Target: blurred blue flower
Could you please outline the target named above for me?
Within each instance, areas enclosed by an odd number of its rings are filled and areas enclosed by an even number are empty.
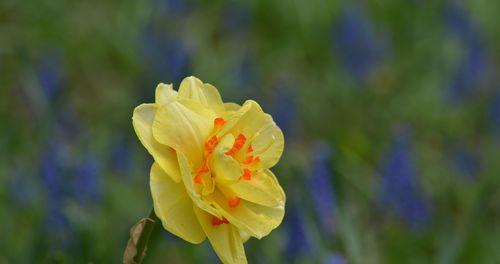
[[[462,99],[467,98],[471,91],[479,85],[481,81],[485,79],[487,70],[487,57],[485,53],[485,48],[479,35],[478,30],[470,19],[465,9],[461,8],[455,4],[448,2],[445,6],[443,15],[446,26],[450,33],[458,39],[462,45],[464,52],[464,56],[459,63],[458,67],[451,77],[449,88],[450,97],[452,101],[458,101]]]
[[[336,52],[341,59],[347,71],[357,80],[364,80],[369,77],[373,70],[378,66],[385,55],[386,51],[385,44],[385,37],[375,31],[373,27],[373,23],[364,13],[359,7],[349,7],[343,13],[340,19],[334,28],[332,41],[333,41]]]
[[[452,151],[452,158],[453,164],[459,173],[467,179],[474,179],[480,169],[480,161],[479,156],[474,153],[469,149],[464,146],[456,146]]]
[[[315,208],[322,227],[324,231],[330,234],[334,232],[335,202],[334,191],[332,187],[331,180],[333,176],[330,166],[331,148],[324,142],[318,142],[313,149],[310,182],[311,191]]]
[[[68,146],[75,142],[85,135],[87,132],[86,128],[80,123],[78,117],[75,113],[73,106],[66,102],[63,104],[59,105],[57,110],[54,114],[54,122],[49,129],[52,129],[51,133],[52,135],[49,140],[55,144],[58,144],[60,150]],[[62,158],[68,158],[67,156]]]
[[[449,30],[461,40],[461,42],[465,43],[469,46],[479,46],[480,38],[479,40],[477,29],[474,25],[470,19],[469,15],[466,10],[467,9],[462,8],[455,3],[448,0],[444,7],[444,11],[443,15],[445,24]]]
[[[115,170],[122,175],[128,175],[131,169],[132,155],[129,143],[125,138],[121,138],[112,143],[110,150],[110,158],[111,168]]]
[[[285,256],[291,261],[295,260],[300,256],[307,253],[310,249],[310,243],[309,238],[307,234],[305,223],[300,213],[295,207],[289,206],[290,207],[287,211],[287,215],[285,218],[287,229],[287,235],[288,235],[286,247],[286,252]]]
[[[47,211],[45,221],[48,228],[46,231],[51,234],[55,236],[61,236],[69,227],[69,223],[67,218],[64,214],[60,205],[52,204],[50,204],[47,209]]]
[[[42,180],[42,184],[46,192],[46,203],[44,223],[46,228],[44,231],[51,242],[48,246],[51,250],[63,248],[69,246],[70,242],[69,236],[70,230],[68,220],[63,211],[63,204],[65,196],[65,187],[64,167],[60,161],[60,146],[58,142],[52,142],[52,144],[48,145],[41,154],[40,175]]]
[[[165,34],[161,34],[154,30],[151,26],[142,33],[142,47],[146,65],[151,68],[153,77],[156,80],[165,80],[165,82],[179,84],[184,77],[189,75],[189,72],[191,60],[187,49],[182,42],[182,41],[175,37]]]
[[[239,62],[234,66],[235,74],[238,85],[245,87],[247,87],[258,88],[253,85],[256,81],[258,77],[257,74],[255,63],[251,57],[252,56],[246,55],[241,59],[237,61]],[[254,91],[254,94],[251,95],[254,96],[258,93]]]
[[[452,74],[449,87],[450,91],[450,97],[452,101],[458,101],[467,97],[481,82],[485,80],[486,76],[487,68],[487,63],[485,55],[483,54],[483,50],[477,47],[470,47],[466,52],[465,58],[463,58],[455,72]]]
[[[66,251],[79,241],[75,239],[73,230],[67,217],[64,213],[61,207],[54,204],[48,206],[44,221],[44,225],[45,227],[43,231],[44,241],[46,241],[45,245],[51,253],[49,254],[54,254],[54,252]]]
[[[63,71],[64,69],[62,65],[60,56],[53,52],[48,52],[41,55],[38,62],[37,70],[37,74],[41,89],[46,98],[49,102],[53,101],[61,90],[63,86],[63,81],[64,75]]]
[[[386,153],[382,168],[381,197],[383,205],[390,211],[403,219],[408,224],[413,227],[418,228],[426,224],[430,218],[430,213],[427,202],[425,201],[418,184],[417,174],[412,155],[411,142],[409,136],[405,132],[400,132],[394,137],[391,149]]]
[[[280,82],[274,91],[272,95],[266,105],[268,105],[269,112],[273,117],[274,120],[284,133],[285,137],[290,138],[297,134],[298,130],[297,119],[297,112],[296,91],[294,86],[285,82]]]
[[[223,22],[223,27],[224,31],[221,33],[226,34],[233,35],[234,37],[238,37],[238,35],[244,35],[248,32],[250,24],[251,19],[251,15],[248,9],[242,3],[244,2],[229,1],[223,10],[223,16],[222,14]]]
[[[40,174],[42,181],[42,183],[46,191],[47,197],[49,204],[53,203],[57,203],[61,200],[63,193],[64,177],[63,173],[63,169],[59,162],[58,157],[58,144],[54,143],[46,147],[46,148],[41,155]]]
[[[339,254],[329,254],[325,259],[324,264],[345,264],[346,262],[345,257]]]
[[[82,129],[77,123],[72,110],[63,105],[60,110],[55,113],[54,122],[49,124],[48,132],[47,134],[51,136],[46,139],[46,144],[43,148],[40,154],[40,173],[42,181],[42,184],[45,188],[49,202],[59,202],[67,193],[66,184],[66,173],[70,168],[70,155],[68,155],[71,143],[75,141],[81,134]]]
[[[493,129],[493,133],[499,136],[500,136],[500,91],[498,91],[494,96],[490,108],[490,118]]]
[[[157,4],[159,8],[164,9],[168,14],[172,15],[185,15],[189,9],[188,0],[157,0]]]
[[[76,167],[75,171],[75,175],[73,180],[74,194],[76,199],[81,202],[94,202],[100,200],[101,190],[101,183],[102,173],[101,166],[95,156],[91,153],[87,153],[80,164]]]

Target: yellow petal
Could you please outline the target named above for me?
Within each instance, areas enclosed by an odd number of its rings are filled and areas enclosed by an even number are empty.
[[[279,160],[283,152],[284,146],[284,138],[283,134],[281,130],[275,123],[272,119],[271,116],[266,114],[266,121],[259,130],[251,141],[252,146],[254,151],[253,155],[260,157],[261,161],[258,165],[259,168],[263,168],[265,169],[273,167]]]
[[[234,135],[237,135],[234,130],[232,130],[235,126],[239,124],[240,121],[247,113],[249,111],[253,108],[250,104],[246,104],[245,106],[239,107],[237,111],[226,111],[223,115],[223,116],[227,121],[225,125],[216,133],[219,137],[231,131],[232,131]]]
[[[193,170],[189,164],[188,160],[186,158],[183,153],[178,153],[178,160],[180,168],[182,179],[187,192],[196,206],[208,212],[213,215],[221,217],[221,213],[217,209],[213,207],[207,202],[203,200],[201,195],[197,192],[193,178],[194,178]]]
[[[177,99],[177,92],[173,90],[173,88],[172,84],[168,84],[160,83],[157,87],[155,93],[155,102],[158,106],[169,103]]]
[[[133,115],[133,126],[136,133],[141,142],[148,151],[159,164],[162,168],[174,181],[179,182],[181,178],[176,155],[169,147],[161,144],[154,139],[152,131],[152,124],[158,107],[154,104],[142,104],[135,108]]]
[[[275,123],[270,115],[263,112],[260,106],[254,101],[248,99],[243,105],[238,112],[243,112],[243,114],[238,118],[237,123],[232,126],[229,131],[230,132],[236,135],[240,133],[244,134],[248,139],[246,143],[245,148],[250,144],[252,145],[254,151],[251,155],[259,156],[260,161],[257,168],[269,168],[275,165],[281,157],[284,147],[284,138],[280,128]],[[244,160],[244,156],[248,155],[244,152],[238,152],[235,156],[237,160]]]
[[[243,230],[239,230],[240,236],[243,242],[244,243],[248,241],[250,239],[251,235],[245,231]]]
[[[185,78],[181,83],[179,89],[179,97],[186,99],[193,100],[207,107],[209,107],[219,112],[224,111],[224,106],[220,95],[217,89],[213,85],[207,84],[203,84],[202,81],[195,77],[191,76]]]
[[[184,102],[175,101],[162,106],[158,109],[154,119],[152,129],[154,138],[159,142],[175,149],[177,153],[182,152],[187,156],[194,166],[199,166],[202,160],[205,141],[213,128],[213,121],[215,117],[213,112],[197,103],[193,102]]]
[[[237,181],[242,174],[242,170],[239,162],[235,160],[232,156],[224,154],[231,149],[233,144],[235,140],[233,135],[227,134],[221,139],[219,143],[216,147],[214,151],[212,160],[212,164],[211,168],[216,180],[219,184],[223,184],[228,181]]]
[[[207,101],[207,105],[210,106],[216,110],[222,113],[225,109],[221,96],[216,87],[208,83],[205,83],[203,92]]]
[[[192,208],[193,204],[189,196],[188,196],[182,183],[176,183],[170,179],[157,163],[154,163],[151,169],[150,180],[150,185],[153,201],[155,213],[162,222],[164,228],[175,235],[189,242],[197,244],[203,242],[206,236],[205,233],[202,229]]]
[[[215,189],[216,185],[214,180],[210,172],[209,172],[201,175],[201,183],[202,181],[200,188],[201,186],[201,196],[211,194]]]
[[[229,103],[224,103],[224,107],[226,111],[237,111],[242,107],[239,104],[231,102],[227,102]]]
[[[214,193],[204,198],[213,206],[232,224],[248,233],[252,236],[260,239],[268,234],[281,223],[284,215],[284,206],[270,207],[260,205],[242,199],[240,203],[236,208],[231,208],[228,204],[227,198],[221,192],[216,190]]]
[[[195,207],[194,210],[202,227],[206,234],[214,250],[224,264],[225,263],[230,264],[247,263],[242,239],[237,228],[230,224],[222,224],[214,226],[211,222],[212,216],[204,211]]]
[[[247,100],[238,111],[242,114],[238,119],[236,125],[232,126],[230,132],[236,135],[240,133],[244,134],[247,138],[255,134],[261,127],[265,123],[267,118],[259,105],[255,101]]]
[[[272,207],[283,207],[285,202],[285,193],[270,170],[266,169],[260,172],[253,172],[250,180],[242,179],[232,183],[227,184],[225,187],[234,195],[251,202],[262,205]]]

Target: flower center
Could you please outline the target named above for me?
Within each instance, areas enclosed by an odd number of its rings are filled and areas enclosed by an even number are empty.
[[[245,153],[237,155],[245,146],[247,142],[247,138],[241,132],[235,139],[231,148],[223,154],[225,154],[239,160],[239,162],[243,168],[243,173],[240,175],[239,180],[252,181],[252,166],[260,162],[260,157],[253,155],[254,150],[251,144],[247,145]],[[216,176],[211,173],[208,163],[216,147],[219,143],[219,139],[217,135],[213,135],[204,143],[204,157],[200,166],[197,170],[193,179],[194,183],[204,188],[198,190],[203,194],[210,194],[214,189],[214,183],[213,178]],[[228,195],[226,194],[228,204],[230,208],[236,208],[240,205],[241,201],[240,197]],[[214,131],[220,130],[227,122],[221,117],[214,118]],[[225,218],[221,219],[214,217],[212,219],[212,224],[215,225],[225,224],[229,223]]]
[[[236,197],[232,198],[228,198],[228,204],[231,208],[235,208],[240,204],[241,200],[239,197]]]
[[[238,152],[244,145],[246,141],[246,137],[242,134],[239,134],[235,140],[235,141],[231,149],[224,154],[232,156]]]
[[[229,221],[225,218],[224,217],[221,219],[217,218],[216,216],[212,216],[211,223],[214,226],[218,226],[222,224],[229,224]]]
[[[240,177],[240,179],[249,180],[251,180],[251,172],[250,170],[245,168],[243,171],[243,173]]]

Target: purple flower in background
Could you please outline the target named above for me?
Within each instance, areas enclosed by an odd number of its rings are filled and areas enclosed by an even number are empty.
[[[333,41],[336,52],[342,61],[347,71],[357,80],[365,80],[380,63],[385,55],[385,38],[376,32],[370,19],[366,16],[361,8],[357,7],[352,7],[346,9],[337,23],[334,28],[333,35]]]
[[[258,78],[258,76],[256,68],[255,63],[251,57],[251,56],[247,55],[240,59],[234,68],[237,82],[239,86],[246,86],[251,85],[255,90],[254,84]],[[258,95],[257,94],[259,93],[255,92],[252,96]]]
[[[457,68],[451,77],[449,88],[450,97],[452,101],[458,101],[465,98],[486,78],[487,68],[487,58],[482,40],[478,34],[478,30],[473,23],[465,10],[454,4],[449,3],[445,5],[443,14],[446,27],[452,36],[456,37],[462,45],[464,54]]]
[[[242,4],[243,2],[230,1],[226,6],[223,11],[223,26],[224,34],[228,33],[229,34],[234,36],[243,35],[248,32],[251,20],[251,16],[248,9]]]
[[[498,91],[494,96],[490,108],[490,117],[493,133],[498,136],[500,136],[500,91]]]
[[[166,11],[167,13],[177,15],[182,15],[186,14],[189,9],[188,0],[157,0],[158,2],[158,6]]]
[[[49,52],[40,56],[37,68],[37,74],[39,82],[41,88],[43,93],[49,102],[53,101],[62,88],[63,84],[64,73],[63,72],[64,68],[63,68],[60,56],[53,52]]]
[[[151,68],[153,74],[152,78],[156,80],[168,80],[178,84],[185,76],[189,75],[190,63],[191,60],[187,49],[182,42],[178,38],[165,34],[161,34],[151,27],[150,27],[142,33],[142,42],[143,54],[145,55],[146,65]]]
[[[324,264],[343,264],[347,263],[344,256],[343,256],[339,254],[329,254],[325,259]]]
[[[47,144],[41,151],[40,155],[39,173],[46,196],[45,203],[46,209],[44,219],[44,224],[46,235],[49,239],[48,248],[56,250],[68,247],[75,243],[69,221],[64,210],[66,203],[70,197],[71,189],[71,175],[73,175],[73,162],[71,153],[72,145],[80,136],[82,129],[76,121],[77,119],[71,109],[64,105],[56,112],[55,120],[51,125],[47,134],[51,136],[46,139]]]
[[[477,34],[477,29],[470,19],[469,15],[466,10],[460,7],[453,3],[449,2],[445,4],[443,17],[444,17],[446,27],[464,43],[468,46],[479,46],[480,39]]]
[[[458,146],[453,149],[452,154],[452,158],[453,164],[456,169],[464,178],[469,179],[474,179],[480,170],[480,161],[479,156],[464,146]]]
[[[276,123],[282,130],[285,136],[290,138],[297,134],[298,127],[296,123],[297,112],[296,91],[293,85],[287,84],[283,84],[281,81],[280,83],[273,92],[273,94],[270,99],[267,107],[272,115]]]
[[[43,152],[41,156],[40,173],[43,185],[46,191],[47,197],[49,204],[54,203],[58,203],[61,199],[63,194],[64,176],[63,172],[63,168],[59,162],[58,155],[58,143],[53,144],[48,146]]]
[[[71,155],[68,155],[71,142],[75,141],[81,129],[75,121],[76,119],[71,110],[66,108],[64,108],[56,113],[55,121],[48,130],[51,137],[46,139],[47,143],[40,155],[41,158],[39,166],[42,183],[46,191],[49,203],[53,201],[56,203],[61,201],[61,200],[66,193],[66,173],[69,169],[70,159],[69,161]]]
[[[310,180],[310,184],[312,196],[316,211],[320,221],[323,230],[330,234],[334,232],[335,202],[334,191],[332,187],[331,180],[333,176],[330,166],[331,148],[324,142],[318,142],[313,149],[312,164]]]
[[[404,132],[400,132],[395,135],[389,152],[384,155],[385,159],[382,166],[382,171],[381,194],[382,204],[390,211],[404,220],[408,224],[417,228],[423,226],[428,221],[430,214],[428,206],[419,188],[416,169],[412,155],[411,142],[409,136]]]
[[[310,250],[310,243],[309,239],[307,235],[305,223],[299,211],[294,207],[290,207],[287,211],[287,216],[285,220],[287,224],[287,235],[288,235],[286,247],[286,257],[291,261],[297,259],[300,255],[304,254]]]
[[[53,142],[41,153],[40,173],[42,184],[46,193],[46,212],[44,221],[46,226],[46,231],[51,241],[49,248],[54,249],[68,246],[70,242],[69,237],[69,224],[67,219],[63,212],[63,203],[65,196],[64,185],[65,187],[64,167],[61,163],[60,156],[60,151],[61,151],[59,142]]]
[[[80,164],[76,167],[75,174],[73,182],[74,189],[74,193],[75,197],[78,201],[83,202],[95,201],[99,200],[101,193],[101,181],[102,173],[101,166],[95,156],[91,153],[87,153]]]
[[[453,101],[457,101],[466,98],[470,93],[474,89],[484,80],[486,76],[487,66],[486,58],[483,53],[483,51],[478,47],[471,47],[465,51],[465,56],[459,64],[458,67],[451,77],[449,89],[450,89],[450,96]]]
[[[132,154],[130,149],[129,144],[126,138],[121,138],[112,144],[110,154],[110,163],[112,168],[122,175],[128,175],[131,167],[132,158],[131,154]]]
[[[230,70],[229,68],[229,73],[232,84],[223,91],[228,95],[230,101],[243,101],[250,97],[257,100],[261,97],[262,91],[261,86],[257,84],[259,79],[258,72],[256,66],[254,57],[247,53],[243,53],[241,56],[237,56],[232,60]]]

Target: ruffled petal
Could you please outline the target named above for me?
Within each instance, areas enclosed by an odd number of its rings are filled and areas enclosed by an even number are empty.
[[[232,224],[250,234],[250,235],[259,239],[267,235],[282,222],[284,214],[284,206],[269,207],[243,200],[234,208],[229,206],[227,198],[220,191],[216,191],[204,199],[217,209],[231,224]]]
[[[177,99],[177,93],[173,88],[172,84],[168,84],[160,83],[157,87],[155,93],[155,103],[159,106],[169,103]]]
[[[260,130],[264,122],[266,122],[267,117],[257,102],[251,100],[247,100],[237,112],[241,112],[241,116],[237,120],[236,124],[232,126],[230,131],[234,134],[242,133],[248,137],[255,134],[256,132]]]
[[[243,105],[234,115],[238,117],[236,123],[231,126],[229,132],[235,135],[241,133],[247,137],[246,147],[251,144],[253,149],[252,155],[259,157],[260,161],[257,168],[270,168],[278,162],[283,152],[284,146],[284,137],[282,131],[275,123],[270,115],[263,112],[263,111],[256,101],[248,100]],[[239,152],[235,157],[239,160],[243,160],[247,154],[244,152]],[[240,117],[236,113],[242,113]]]
[[[203,156],[203,146],[213,128],[213,121],[215,117],[214,112],[195,102],[184,102],[174,101],[162,106],[158,109],[154,119],[152,129],[154,138],[159,142],[175,149],[177,153],[182,152],[187,156],[194,166],[200,166]]]
[[[186,99],[195,101],[205,106],[213,109],[217,112],[224,112],[224,105],[222,101],[221,97],[217,89],[213,85],[209,84],[205,84],[200,80],[195,77],[191,76],[185,78],[181,83],[179,89],[179,97]]]
[[[182,153],[178,153],[178,158],[182,179],[187,192],[196,206],[211,214],[216,216],[221,217],[221,213],[214,207],[207,202],[203,200],[201,195],[197,192],[194,181],[193,171],[190,166],[188,161]]]
[[[207,101],[207,105],[219,112],[223,112],[225,109],[221,96],[216,87],[208,83],[205,83],[203,92]]]
[[[230,224],[226,224],[212,225],[212,218],[213,216],[206,212],[195,207],[194,210],[202,227],[206,234],[214,250],[223,263],[232,264],[242,264],[247,263],[242,239],[237,228]]]
[[[216,134],[220,137],[224,135],[229,132],[233,131],[234,132],[233,128],[239,124],[241,118],[245,116],[247,112],[251,110],[252,106],[248,104],[241,107],[240,107],[235,111],[226,111],[223,116],[227,121],[223,127],[219,130],[218,130]],[[233,134],[236,135],[238,134]]]
[[[227,102],[229,103],[224,103],[224,107],[226,111],[237,111],[242,107],[239,104],[231,102]]]
[[[240,236],[243,242],[244,243],[248,241],[251,237],[251,235],[243,230],[239,230]]]
[[[282,155],[284,148],[284,137],[282,132],[280,128],[276,125],[271,116],[266,114],[266,120],[258,132],[254,136],[254,137],[250,142],[253,148],[253,155],[260,157],[261,162],[257,164],[259,168],[263,168],[265,169],[273,167],[280,159]]]
[[[242,174],[242,170],[240,164],[231,156],[224,154],[229,150],[230,150],[234,142],[234,136],[230,134],[226,134],[221,140],[215,149],[213,155],[211,168],[214,174],[216,181],[220,183],[224,183],[230,181],[237,181]]]
[[[151,168],[150,181],[150,185],[153,201],[155,213],[162,222],[164,228],[173,234],[189,242],[197,244],[205,240],[206,235],[199,223],[195,214],[192,208],[193,204],[182,183],[176,183],[169,177],[167,175],[157,163],[154,163]]]
[[[225,187],[234,195],[248,201],[265,206],[272,207],[284,207],[285,199],[285,193],[277,181],[274,175],[271,171],[266,169],[262,171],[252,173],[250,180],[241,179],[235,182],[227,184]]]
[[[132,119],[133,121],[133,126],[136,133],[141,142],[148,151],[153,157],[154,159],[162,168],[175,182],[179,182],[181,178],[176,153],[167,146],[161,144],[154,139],[152,131],[152,124],[158,107],[154,104],[142,104],[135,108]]]

